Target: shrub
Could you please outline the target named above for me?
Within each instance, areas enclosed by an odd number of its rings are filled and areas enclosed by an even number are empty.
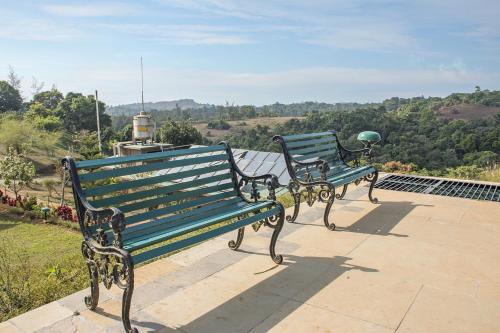
[[[208,122],[207,127],[207,128],[211,129],[226,130],[230,129],[231,127],[231,125],[227,122],[223,120],[215,120]]]
[[[73,221],[73,213],[71,207],[70,207],[67,205],[64,204],[56,208],[56,215],[62,219],[66,221]]]
[[[411,164],[405,164],[399,161],[388,161],[390,162],[386,162],[383,166],[383,171],[389,172],[404,173],[409,173],[415,170],[415,165],[410,163]]]

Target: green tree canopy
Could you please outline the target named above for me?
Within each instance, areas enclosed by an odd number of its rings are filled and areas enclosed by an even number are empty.
[[[202,135],[197,129],[187,122],[183,122],[167,121],[162,126],[159,131],[159,135],[162,142],[166,143],[170,143],[176,146],[191,144],[202,144]]]
[[[56,109],[57,114],[63,121],[64,126],[67,130],[75,132],[84,130],[91,131],[96,131],[97,129],[95,97],[91,95],[85,96],[79,93],[74,93],[70,92],[66,96],[58,105]],[[99,101],[100,121],[101,129],[111,126],[111,120],[110,116],[104,113],[105,109],[105,104]]]
[[[56,109],[58,105],[64,98],[61,92],[54,88],[50,90],[41,92],[33,96],[33,98],[32,102],[34,103],[38,103],[42,104],[45,108],[52,110]]]
[[[8,82],[4,81],[0,81],[0,112],[13,111],[17,111],[21,109],[23,104],[22,98],[18,90],[11,86]]]

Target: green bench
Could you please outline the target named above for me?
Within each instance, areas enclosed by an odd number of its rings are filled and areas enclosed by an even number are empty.
[[[377,199],[372,197],[373,188],[378,176],[378,171],[371,165],[360,166],[360,157],[364,154],[368,156],[371,152],[371,144],[360,150],[348,150],[341,145],[335,131],[284,136],[275,135],[272,139],[281,145],[283,151],[288,172],[291,178],[287,188],[294,199],[294,210],[292,215],[286,217],[287,221],[294,222],[299,212],[301,198],[305,193],[305,199],[308,205],[312,206],[314,202],[319,201],[327,204],[324,213],[324,225],[331,230],[335,230],[335,224],[329,222],[328,216],[334,200],[343,198],[350,183],[358,184],[363,180],[370,182],[368,197],[372,203],[376,203]],[[343,186],[342,193],[335,193],[335,187]],[[353,158],[353,166],[348,165],[347,158]],[[363,132],[368,133],[379,135],[374,132]]]
[[[277,177],[269,174],[253,177],[243,174],[235,163],[230,147],[225,142],[219,145],[146,154],[75,162],[71,157],[66,157],[61,163],[71,177],[75,204],[80,227],[83,234],[82,252],[88,266],[91,285],[91,295],[85,298],[86,306],[93,311],[97,307],[99,295],[99,275],[106,289],[114,284],[123,290],[122,319],[126,332],[138,332],[130,323],[129,316],[130,304],[134,286],[134,265],[238,229],[237,240],[228,242],[231,249],[238,249],[243,239],[245,225],[259,226],[263,224],[274,229],[270,242],[270,256],[276,264],[282,263],[282,256],[275,253],[275,245],[284,221],[284,207],[275,199],[275,190],[278,186]],[[259,189],[266,185],[269,195],[267,200],[260,200]],[[250,196],[242,192],[243,187],[250,188]]]

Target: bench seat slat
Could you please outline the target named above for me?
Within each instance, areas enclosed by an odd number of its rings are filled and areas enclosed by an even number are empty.
[[[108,170],[100,170],[98,171],[80,174],[80,182],[89,182],[98,180],[135,174],[159,170],[164,169],[168,169],[181,166],[192,165],[220,161],[227,161],[228,159],[227,154],[215,154],[205,156],[189,158],[180,158],[172,160],[169,160],[141,165],[117,168]]]
[[[230,166],[229,163],[222,163],[209,166],[178,172],[174,172],[158,176],[141,178],[136,180],[125,181],[121,183],[106,185],[84,189],[84,194],[87,196],[91,196],[102,195],[118,191],[126,190],[148,185],[152,185],[168,181],[185,178],[186,177],[197,176],[208,173],[224,170],[229,170]]]
[[[192,245],[238,229],[240,228],[256,222],[270,216],[279,214],[279,208],[275,207],[265,212],[251,216],[245,219],[239,220],[234,222],[199,234],[185,239],[143,252],[133,255],[134,264],[137,264],[157,257]]]
[[[231,189],[233,190],[226,193],[230,193],[235,196],[238,194],[234,190],[234,185],[231,183],[227,183],[225,184],[216,185],[214,186],[204,187],[189,191],[181,191],[174,194],[169,195],[165,197],[159,197],[152,199],[137,202],[117,207],[124,213],[128,213],[137,210],[146,208],[150,208],[158,205],[184,199],[193,198],[200,196],[207,195],[211,193],[216,193],[227,190]]]
[[[285,142],[296,141],[297,141],[310,138],[318,138],[324,136],[331,136],[332,134],[332,132],[318,132],[320,133],[315,133],[301,134],[285,136],[282,137]]]
[[[160,159],[168,158],[185,155],[199,154],[204,153],[220,151],[226,150],[224,146],[220,145],[221,146],[213,146],[193,148],[186,149],[172,150],[161,152],[136,155],[120,157],[115,157],[102,159],[79,161],[75,162],[76,168],[79,169],[92,168],[115,165],[129,163],[144,161],[150,161]]]
[[[142,239],[126,244],[124,244],[124,248],[131,251],[134,251],[180,235],[206,227],[224,221],[237,217],[250,212],[270,206],[273,202],[260,202],[245,207],[241,209],[237,209],[233,206],[233,210],[229,211],[226,213],[208,217],[204,219],[200,219],[187,223],[183,223],[173,228],[170,228],[165,231],[160,232],[143,236]],[[266,217],[276,214],[276,213],[268,215]],[[275,208],[278,212],[279,209]]]
[[[347,172],[338,173],[328,177],[328,181],[334,183],[342,184],[343,182],[350,183],[349,179],[351,179],[351,177],[357,178],[362,177],[376,170],[373,166],[364,166],[362,167],[355,168]]]
[[[176,192],[180,190],[191,188],[213,183],[224,180],[231,180],[231,173],[224,173],[226,174],[217,175],[213,176],[186,182],[179,183],[141,191],[125,194],[107,198],[95,200],[90,203],[96,207],[101,207],[117,205],[123,203],[144,198]]]
[[[192,210],[185,211],[181,213],[158,219],[152,220],[148,222],[134,225],[128,227],[123,234],[123,239],[127,240],[148,238],[152,234],[176,227],[185,223],[205,218],[208,216],[213,216],[227,212],[231,208],[243,209],[247,204],[240,199],[242,198],[235,198],[233,199],[221,201]]]

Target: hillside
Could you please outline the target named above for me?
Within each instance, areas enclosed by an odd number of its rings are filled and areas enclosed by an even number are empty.
[[[144,109],[149,112],[153,111],[164,110],[175,110],[178,106],[181,110],[192,109],[198,109],[209,105],[205,104],[201,104],[196,102],[192,99],[179,99],[181,100],[166,101],[154,102],[150,102],[144,103]],[[141,103],[133,103],[107,107],[106,112],[107,113],[113,116],[125,115],[128,116],[137,114],[141,109]]]
[[[437,110],[437,114],[440,118],[449,119],[461,119],[465,120],[478,119],[485,119],[500,113],[500,107],[489,106],[473,104],[459,104],[457,105],[442,107]]]

